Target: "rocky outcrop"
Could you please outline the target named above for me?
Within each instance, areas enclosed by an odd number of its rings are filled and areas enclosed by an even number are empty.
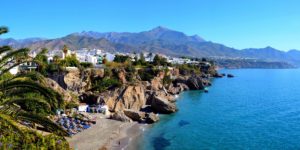
[[[145,119],[146,123],[152,124],[150,123],[155,123],[155,122],[159,121],[159,118],[157,114],[152,113],[148,113],[147,115],[146,113],[146,121]]]
[[[124,84],[127,82],[126,77],[126,73],[124,69],[123,69],[119,71],[118,72],[118,77],[123,85]]]
[[[162,84],[162,80],[161,82],[162,79],[158,77],[156,77],[152,79],[151,82],[151,87],[150,88],[155,91],[156,90],[158,90],[162,89],[163,85]]]
[[[186,83],[190,90],[203,90],[205,87],[203,83],[203,81],[201,77],[197,76],[193,76],[189,77],[189,78]]]
[[[123,111],[119,111],[114,113],[110,116],[110,119],[112,119],[124,122],[131,122],[132,120],[125,115]]]
[[[57,92],[61,95],[62,95],[64,100],[68,102],[72,101],[76,102],[76,100],[74,100],[70,93],[65,90],[55,81],[49,78],[45,78],[45,82],[46,82],[45,86],[51,88]]]
[[[103,78],[104,76],[104,69],[100,68],[95,68],[97,69],[90,69],[91,74],[92,76],[90,77],[95,78]]]
[[[67,90],[73,91],[77,93],[81,93],[85,91],[87,84],[88,86],[88,82],[87,80],[83,81],[82,80],[81,74],[79,70],[72,70],[74,71],[69,71],[64,77],[64,82],[66,85]]]
[[[157,95],[154,95],[152,101],[151,106],[153,110],[159,113],[162,113],[167,114],[176,112],[177,109],[175,104],[170,102],[166,99]]]
[[[128,109],[126,109],[123,111],[125,115],[134,121],[144,121],[142,120],[146,117],[146,113],[144,112],[142,112],[134,110]]]
[[[91,69],[87,69],[83,71],[78,70],[80,69],[74,68],[65,73],[55,74],[50,75],[50,78],[56,81],[60,86],[66,90],[71,91],[74,93],[81,94],[85,92],[86,90],[91,88],[92,80],[92,79],[97,78],[102,78],[104,75],[104,69],[97,69],[99,68]]]
[[[189,90],[189,87],[184,83],[175,83],[177,84],[172,84],[168,86],[168,90],[167,88],[168,93],[175,95],[187,90]]]
[[[124,86],[120,88],[116,88],[115,90],[106,92],[101,94],[101,97],[103,100],[108,106],[110,111],[122,111],[126,109],[139,110],[144,106],[146,102],[144,86],[140,84],[139,85],[129,86]]]

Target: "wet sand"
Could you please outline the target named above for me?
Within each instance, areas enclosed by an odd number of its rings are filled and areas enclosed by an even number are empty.
[[[139,137],[142,135],[146,125],[145,124],[141,124],[135,123],[133,125],[129,126],[126,127],[121,130],[120,137],[117,138],[113,140],[113,142],[109,145],[108,149],[115,150],[136,150],[137,143],[136,142],[138,137]]]

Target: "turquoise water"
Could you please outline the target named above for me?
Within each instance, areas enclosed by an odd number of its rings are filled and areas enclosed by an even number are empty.
[[[177,103],[179,110],[177,113],[170,115],[161,115],[161,120],[146,131],[139,142],[140,143],[138,149],[150,150],[157,149],[190,149],[255,149],[300,149],[300,70],[296,69],[292,70],[221,70],[220,73],[231,73],[235,75],[235,78],[213,79],[213,86],[209,88],[209,93],[202,93],[199,91],[190,91],[182,93],[179,97]]]

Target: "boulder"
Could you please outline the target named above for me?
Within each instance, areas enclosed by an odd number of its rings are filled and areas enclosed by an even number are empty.
[[[176,110],[176,106],[175,104],[170,102],[166,99],[155,95],[152,100],[151,107],[157,112],[167,114],[176,112],[177,108]]]
[[[174,102],[176,101],[176,99],[174,95],[168,93],[167,91],[163,90],[158,90],[160,91],[155,91],[154,94],[155,96],[160,97],[167,100],[167,101]]]
[[[145,112],[142,112],[134,110],[128,109],[126,109],[123,111],[125,115],[134,121],[142,121],[145,117]]]
[[[167,89],[168,93],[175,95],[176,94],[180,94],[178,93],[182,92],[180,87],[175,87],[174,84],[170,84],[168,87],[168,91]]]
[[[156,122],[160,120],[159,119],[158,115],[153,113],[148,113],[150,114],[146,114],[146,123],[147,123],[151,124]]]
[[[111,119],[124,122],[131,122],[131,119],[127,117],[124,113],[125,112],[119,111],[117,112],[116,112],[110,116],[110,120]]]

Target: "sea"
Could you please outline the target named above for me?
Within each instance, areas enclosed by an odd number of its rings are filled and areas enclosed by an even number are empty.
[[[212,79],[213,86],[209,87],[209,92],[205,93],[200,91],[189,91],[181,93],[176,101],[179,111],[170,115],[160,115],[160,121],[152,125],[145,126],[143,133],[138,139],[136,143],[135,149],[144,150],[200,150],[204,149],[229,150],[241,149],[252,150],[289,150],[300,149],[300,69],[238,69],[236,70],[219,70],[220,73],[227,73],[234,74],[235,78],[222,78]]]

